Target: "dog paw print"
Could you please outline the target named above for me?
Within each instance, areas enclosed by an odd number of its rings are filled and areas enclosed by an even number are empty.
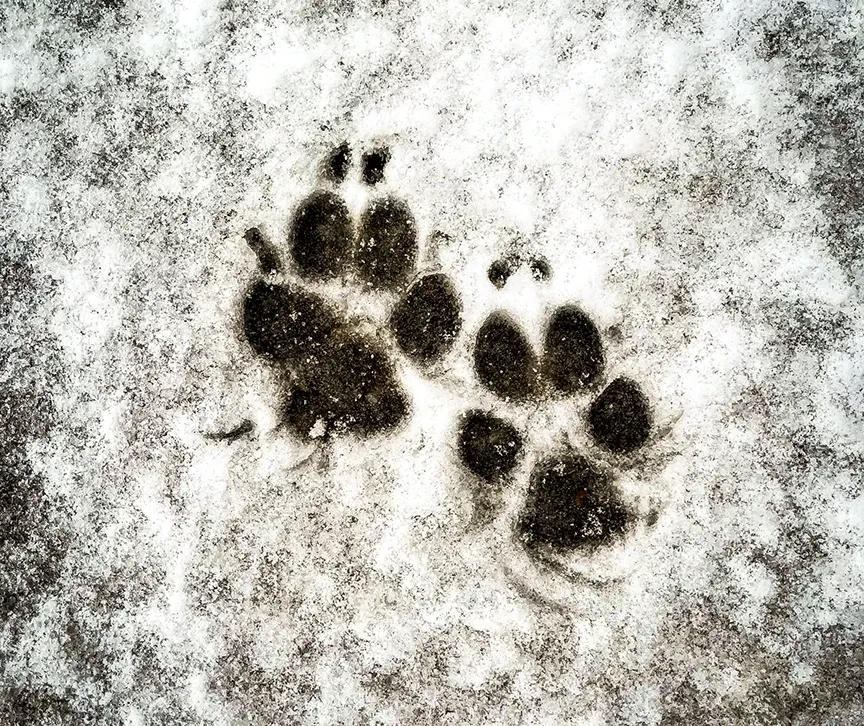
[[[640,383],[628,377],[607,378],[607,356],[602,336],[595,322],[577,305],[564,304],[553,309],[545,321],[540,349],[536,350],[515,318],[510,313],[495,310],[480,323],[473,340],[473,373],[481,385],[498,401],[494,411],[479,408],[466,411],[458,422],[456,447],[459,461],[474,479],[481,506],[493,511],[485,519],[494,518],[508,488],[519,490],[518,501],[512,508],[508,526],[513,540],[531,560],[562,567],[573,556],[592,557],[607,547],[624,542],[640,523],[648,525],[653,514],[644,514],[622,490],[618,480],[638,452],[646,447],[655,432],[654,409]],[[584,434],[585,444],[557,446],[554,451],[531,450],[531,427],[548,426],[551,419],[543,410],[564,403],[569,417]],[[536,281],[548,278],[551,272],[544,260],[542,276],[531,272]],[[525,422],[522,428],[510,418],[498,414],[502,409]],[[509,268],[518,263],[502,261],[494,270]],[[523,482],[516,482],[516,472],[527,469]],[[498,288],[502,276],[495,274],[489,280]]]
[[[420,369],[427,369],[447,355],[462,327],[462,304],[448,276],[436,270],[418,274],[419,248],[417,225],[408,204],[394,195],[373,193],[356,222],[339,190],[352,166],[351,151],[345,144],[334,151],[324,170],[330,186],[310,193],[297,207],[288,226],[286,243],[289,265],[284,265],[276,247],[256,227],[246,232],[246,240],[259,259],[260,275],[250,286],[242,303],[242,329],[253,352],[285,371],[291,380],[281,408],[282,422],[297,436],[310,440],[341,435],[370,436],[396,429],[409,413],[409,402],[397,378],[392,352],[398,350]],[[389,151],[379,147],[362,156],[361,178],[369,188],[384,187]],[[338,303],[365,297],[375,298],[389,313],[371,323],[339,308]]]

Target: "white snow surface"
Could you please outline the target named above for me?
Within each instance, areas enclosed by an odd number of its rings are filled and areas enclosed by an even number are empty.
[[[128,0],[84,28],[71,15],[8,4],[0,47],[0,87],[8,100],[30,93],[40,110],[7,113],[0,157],[4,254],[29,263],[53,287],[0,336],[26,342],[38,323],[55,341],[48,367],[55,425],[27,443],[27,458],[42,477],[47,506],[39,531],[61,530],[66,541],[58,582],[0,626],[0,699],[28,690],[64,700],[63,723],[194,724],[858,724],[863,708],[850,673],[862,648],[864,399],[861,263],[840,258],[829,234],[831,202],[817,183],[825,150],[783,142],[811,123],[791,57],[763,53],[764,33],[802,9],[776,0],[424,2],[196,0]],[[408,201],[422,234],[421,268],[447,272],[463,297],[464,329],[447,359],[424,373],[393,352],[413,412],[397,432],[368,439],[341,438],[329,446],[301,443],[278,427],[279,381],[242,338],[240,303],[257,267],[243,231],[256,225],[281,246],[292,211],[319,183],[320,162],[344,139],[358,155],[382,142],[392,151],[384,189]],[[509,310],[539,346],[545,319],[565,301],[580,304],[604,333],[610,378],[623,374],[643,384],[663,428],[637,456],[608,458],[591,445],[584,418],[590,395],[544,405],[503,406],[474,380],[472,336],[491,310]],[[569,444],[618,470],[622,488],[657,520],[596,560],[571,563],[604,583],[592,585],[538,569],[509,536],[534,461]],[[526,433],[527,449],[498,521],[478,524],[473,515],[470,478],[454,454],[459,413],[478,405],[507,415]],[[499,292],[485,278],[488,265],[516,245],[551,261],[552,279],[538,284],[523,268]],[[393,298],[329,286],[326,291],[343,308],[382,321]],[[831,18],[837,43],[864,33],[857,10],[821,3],[807,10]],[[343,192],[356,216],[369,196],[354,165]],[[248,418],[254,433],[231,443],[208,440],[203,433],[232,428]]]

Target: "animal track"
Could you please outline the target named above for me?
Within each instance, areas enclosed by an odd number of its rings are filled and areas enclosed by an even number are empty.
[[[276,247],[255,227],[246,232],[246,241],[258,257],[261,274],[251,283],[243,301],[242,327],[251,349],[285,373],[290,382],[280,409],[283,424],[303,440],[346,435],[369,436],[396,429],[409,413],[410,404],[396,376],[392,351],[397,350],[416,366],[425,370],[448,355],[462,328],[462,302],[447,274],[431,271],[417,276],[419,253],[417,225],[407,203],[389,194],[373,195],[356,222],[337,187],[347,178],[352,162],[350,149],[343,143],[321,167],[330,187],[313,191],[295,208],[286,239],[290,265],[284,266]],[[521,462],[530,454],[531,470],[509,530],[530,558],[548,563],[575,553],[589,553],[624,538],[641,516],[621,493],[615,475],[625,458],[647,444],[654,425],[652,407],[639,384],[628,378],[616,378],[602,388],[607,363],[602,336],[593,320],[579,306],[567,304],[554,309],[546,322],[538,352],[512,315],[495,310],[480,324],[473,338],[473,371],[481,385],[514,410],[541,409],[550,399],[591,396],[584,422],[595,447],[587,451],[531,452],[531,433],[489,411],[470,409],[458,421],[456,455],[476,482],[475,512],[481,521],[491,522]],[[329,285],[340,299],[372,294],[387,301],[390,315],[373,329],[341,310],[325,295]],[[553,272],[546,258],[511,255],[492,264],[488,278],[499,290],[523,262],[538,283],[549,279]],[[372,189],[384,184],[389,151],[379,147],[364,155],[359,177]],[[252,425],[246,422],[223,438],[238,437]]]
[[[646,444],[653,428],[653,411],[647,397],[635,380],[616,377],[598,394],[606,363],[601,333],[589,316],[576,305],[562,305],[553,311],[545,325],[541,352],[537,353],[517,322],[508,314],[495,310],[483,321],[475,334],[473,356],[474,373],[482,385],[507,405],[542,408],[545,400],[589,394],[594,398],[587,411],[587,429],[597,448],[593,455],[570,450],[536,458],[514,525],[516,538],[530,555],[545,560],[572,552],[588,552],[621,539],[629,531],[639,516],[618,490],[614,469],[602,461],[608,457],[621,464],[620,456],[633,453]],[[496,490],[508,483],[525,453],[525,438],[513,424],[487,411],[474,409],[464,415],[458,426],[458,455],[465,468],[480,480],[478,487]],[[545,279],[552,271],[548,269],[534,279]],[[498,271],[505,269],[506,259],[498,264]],[[484,504],[495,499],[484,497]]]
[[[596,545],[623,533],[633,516],[624,503],[617,496],[612,479],[587,458],[578,454],[567,455],[542,459],[532,471],[528,496],[519,526],[523,540],[529,548],[548,547],[555,549],[571,549],[584,545]]]
[[[472,410],[464,415],[459,427],[458,450],[461,460],[470,471],[489,483],[496,483],[506,476],[516,465],[521,456],[524,443],[522,437],[513,425],[500,419],[493,415],[479,410]]]
[[[341,282],[344,291],[357,284],[360,292],[373,291],[397,298],[385,327],[396,346],[416,365],[426,367],[442,359],[451,348],[462,326],[461,301],[447,275],[435,272],[415,278],[419,249],[416,223],[406,202],[389,195],[372,198],[361,215],[356,229],[346,202],[335,189],[317,189],[301,202],[292,217],[287,240],[292,273],[301,279],[299,284],[285,278],[277,250],[256,228],[248,231],[245,238],[258,257],[263,276],[252,283],[243,300],[242,327],[252,350],[289,374],[292,384],[281,409],[283,423],[300,438],[317,438],[342,434],[369,436],[396,428],[408,414],[409,404],[397,378],[387,346],[311,287],[329,282]],[[350,149],[344,144],[336,149],[324,167],[325,174],[335,185],[344,181],[351,166]],[[363,179],[370,185],[382,183],[389,150],[376,149],[363,157]]]

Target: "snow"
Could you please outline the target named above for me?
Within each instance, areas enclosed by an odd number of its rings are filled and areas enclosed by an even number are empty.
[[[6,399],[32,387],[48,389],[56,413],[50,432],[25,448],[46,494],[45,508],[22,517],[30,543],[0,546],[2,577],[32,578],[31,553],[62,541],[57,580],[20,603],[0,628],[0,702],[27,692],[63,698],[79,723],[429,723],[659,724],[844,723],[861,709],[847,683],[856,661],[820,644],[834,637],[860,650],[864,565],[860,544],[863,353],[860,264],[837,253],[835,201],[820,180],[840,153],[828,143],[793,144],[812,124],[830,140],[829,119],[795,94],[801,85],[833,87],[830,57],[803,31],[785,57],[765,58],[762,32],[804,12],[804,23],[844,28],[853,65],[861,12],[822,4],[812,12],[791,2],[509,2],[182,2],[130,0],[89,28],[46,8],[7,9],[0,43],[3,260],[28,260],[39,279],[8,312],[0,337],[12,353],[0,367]],[[344,138],[359,152],[384,139],[391,152],[387,188],[409,202],[422,235],[424,264],[449,274],[463,297],[465,328],[450,356],[425,374],[397,360],[414,412],[398,433],[367,440],[305,445],[278,428],[278,377],[247,348],[240,329],[239,302],[256,266],[242,233],[254,225],[281,243],[291,213],[317,182],[318,164]],[[472,378],[470,338],[490,310],[507,308],[538,346],[543,322],[563,302],[580,303],[604,332],[610,373],[642,380],[668,430],[625,467],[626,487],[658,502],[659,519],[592,567],[623,580],[600,588],[533,568],[500,522],[484,528],[473,519],[469,479],[454,454],[458,414],[477,405],[501,408]],[[505,411],[526,434],[530,449],[506,498],[507,517],[517,511],[533,462],[570,440],[585,446],[586,397]],[[489,263],[515,246],[550,259],[552,280],[537,284],[523,268],[500,293],[485,279]],[[384,320],[390,300],[321,285],[344,308]],[[203,437],[246,420],[255,434],[231,443]],[[366,202],[355,169],[345,193],[355,214]],[[13,99],[24,89],[34,94],[35,112]]]

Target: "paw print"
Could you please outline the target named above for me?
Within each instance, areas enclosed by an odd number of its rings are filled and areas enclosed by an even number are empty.
[[[281,407],[282,421],[299,438],[314,439],[343,435],[371,436],[396,429],[409,413],[409,403],[394,370],[393,351],[398,350],[417,366],[425,370],[445,357],[462,328],[462,307],[454,286],[445,274],[433,271],[417,274],[419,249],[417,224],[406,202],[390,194],[374,194],[355,222],[338,188],[352,168],[351,150],[343,144],[331,156],[324,171],[330,185],[313,192],[299,204],[290,222],[286,241],[290,263],[286,270],[275,247],[256,227],[247,231],[246,240],[258,257],[261,274],[249,287],[242,304],[242,326],[245,337],[255,353],[284,370],[292,382]],[[362,156],[362,180],[370,187],[384,186],[389,150],[379,147]],[[369,298],[368,308],[380,312],[372,322],[340,309],[337,304]]]
[[[619,486],[621,476],[656,433],[654,410],[642,386],[630,377],[607,378],[607,355],[601,333],[592,319],[577,305],[567,304],[556,307],[546,318],[539,352],[510,313],[492,311],[480,324],[473,339],[473,373],[481,385],[498,401],[495,411],[477,408],[465,411],[457,425],[457,459],[476,482],[475,504],[487,510],[484,520],[505,519],[511,538],[530,561],[566,574],[576,572],[567,565],[580,560],[584,563],[625,542],[642,525],[650,525],[657,512],[645,512]],[[548,426],[554,418],[544,411],[563,403],[570,412],[574,401],[585,406],[585,413],[575,423],[585,441],[579,445],[567,443],[547,452],[531,440],[531,427]],[[512,258],[491,265],[488,277],[495,287],[503,288],[507,275],[522,263]],[[544,259],[541,274],[534,272],[541,264],[533,259],[530,266],[534,280],[547,280],[552,270]],[[518,492],[508,518],[496,512],[508,498],[508,490]],[[521,430],[500,410],[525,420]],[[528,468],[524,482],[517,481],[517,472]]]

